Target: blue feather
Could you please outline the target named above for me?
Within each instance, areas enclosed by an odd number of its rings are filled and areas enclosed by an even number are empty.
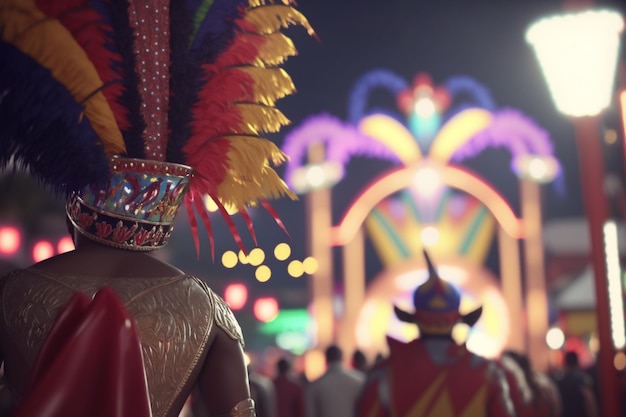
[[[0,42],[0,55],[3,61],[0,65],[0,150],[0,168],[4,169],[11,160],[18,166],[29,170],[33,176],[60,194],[65,194],[91,183],[106,180],[109,175],[108,157],[100,140],[83,114],[83,107],[78,104],[64,86],[51,76],[50,71],[42,67],[34,60],[6,42]]]

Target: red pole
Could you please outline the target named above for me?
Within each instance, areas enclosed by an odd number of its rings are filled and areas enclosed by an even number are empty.
[[[601,141],[599,133],[599,117],[583,117],[574,119],[578,152],[580,176],[583,196],[583,201],[589,225],[591,248],[591,257],[594,274],[594,280],[596,296],[596,305],[597,327],[600,346],[596,363],[597,367],[600,401],[600,415],[604,417],[621,417],[621,402],[619,394],[619,379],[614,363],[615,351],[611,334],[611,325],[607,273],[604,244],[603,227],[608,217],[608,205],[606,196],[604,192],[604,177],[605,173],[603,156],[600,145]]]

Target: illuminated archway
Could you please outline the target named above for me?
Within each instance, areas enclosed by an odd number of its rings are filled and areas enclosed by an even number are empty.
[[[424,160],[407,167],[402,167],[389,172],[373,182],[368,188],[361,193],[349,208],[340,223],[332,229],[331,241],[334,246],[343,246],[350,242],[376,204],[393,193],[411,186],[415,180],[415,176],[419,170],[427,167],[436,170],[443,184],[463,191],[477,198],[489,209],[505,232],[515,239],[523,238],[523,226],[521,220],[517,218],[509,205],[499,192],[478,176],[466,169],[452,165],[445,165],[434,161]]]

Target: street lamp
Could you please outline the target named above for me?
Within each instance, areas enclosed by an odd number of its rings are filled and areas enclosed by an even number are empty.
[[[588,219],[596,296],[597,326],[600,345],[598,361],[601,407],[601,415],[608,417],[618,417],[620,413],[619,380],[613,364],[615,350],[611,335],[611,312],[605,255],[603,229],[608,217],[608,207],[604,190],[604,162],[600,146],[599,127],[599,114],[610,105],[614,83],[619,47],[619,37],[624,24],[620,14],[606,10],[597,11],[589,10],[542,19],[533,24],[526,33],[526,39],[533,46],[557,109],[571,118],[575,126],[584,204]]]

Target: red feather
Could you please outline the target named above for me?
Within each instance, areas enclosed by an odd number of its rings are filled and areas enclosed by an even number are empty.
[[[120,130],[126,130],[131,126],[128,117],[128,109],[119,103],[124,89],[122,82],[122,76],[116,71],[122,61],[121,56],[110,48],[113,42],[109,34],[113,34],[113,29],[106,23],[104,18],[90,6],[87,0],[62,0],[58,1],[42,0],[37,0],[37,5],[46,15],[58,19],[63,26],[70,32],[75,40],[83,49],[93,64],[103,83],[103,88],[102,92],[106,98],[112,110]]]
[[[238,70],[237,66],[254,65],[258,55],[258,49],[265,40],[259,36],[248,36],[244,34],[235,40],[219,57],[214,64],[203,64],[204,84],[198,94],[198,99],[192,110],[193,118],[191,135],[183,149],[187,157],[187,163],[194,167],[197,177],[202,177],[204,181],[192,181],[191,187],[201,189],[211,194],[216,194],[217,188],[226,176],[229,165],[228,157],[229,141],[220,138],[227,135],[253,133],[245,129],[243,118],[234,105],[238,102],[249,102],[254,100],[254,80],[247,74]],[[249,32],[255,30],[246,22],[239,19],[238,24]]]

